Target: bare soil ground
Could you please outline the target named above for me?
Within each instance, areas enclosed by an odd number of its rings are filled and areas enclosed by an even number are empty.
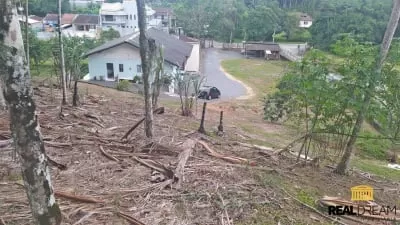
[[[39,86],[35,93],[39,118],[48,156],[55,161],[68,166],[65,171],[52,166],[52,182],[56,191],[101,201],[101,203],[86,203],[57,195],[57,199],[63,213],[63,224],[73,225],[84,224],[136,224],[128,219],[134,218],[148,225],[191,225],[240,224],[244,225],[289,224],[331,224],[332,221],[304,206],[305,204],[317,207],[314,201],[325,195],[350,198],[350,188],[355,185],[368,184],[383,191],[375,191],[375,199],[378,203],[388,205],[399,205],[397,193],[388,190],[393,189],[397,190],[397,184],[372,176],[368,178],[357,170],[345,177],[334,175],[331,168],[326,167],[294,166],[296,160],[288,153],[279,156],[267,157],[258,150],[239,146],[235,142],[250,143],[272,143],[268,146],[284,147],[295,137],[294,133],[278,125],[268,124],[261,120],[259,109],[249,110],[244,102],[211,103],[207,112],[206,128],[209,135],[202,135],[195,132],[199,125],[198,118],[187,118],[180,116],[176,104],[163,100],[160,105],[165,107],[165,113],[154,117],[155,138],[151,142],[145,138],[142,124],[129,137],[127,141],[121,141],[121,136],[143,116],[143,101],[141,97],[133,94],[85,84],[80,84],[81,104],[79,108],[65,107],[60,117],[60,97],[57,89],[52,95],[49,88]],[[24,190],[20,183],[20,176],[17,162],[12,160],[12,148],[0,149],[0,224],[32,224],[30,211]],[[166,168],[175,171],[180,153],[184,150],[182,144],[189,139],[205,141],[212,150],[224,155],[245,158],[255,163],[251,165],[236,164],[209,155],[203,146],[197,142],[185,168],[184,179],[181,187],[167,181],[154,181],[154,170],[137,161],[157,162]],[[0,114],[0,138],[5,139],[10,137],[7,111]],[[225,135],[221,137],[214,134],[218,123],[218,115],[221,108],[225,113]],[[361,224],[387,224],[379,221],[362,221]],[[346,224],[360,224],[360,222],[342,220]],[[107,157],[101,152],[100,147],[112,158]],[[321,209],[322,213],[326,214],[327,210]],[[162,180],[166,177],[158,175]]]

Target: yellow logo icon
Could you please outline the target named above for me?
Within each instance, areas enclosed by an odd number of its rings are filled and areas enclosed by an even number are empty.
[[[372,201],[374,200],[373,195],[373,189],[371,186],[365,185],[359,185],[361,186],[356,186],[351,188],[351,200],[354,201]]]

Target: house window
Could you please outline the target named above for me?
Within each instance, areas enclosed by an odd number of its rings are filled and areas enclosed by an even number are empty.
[[[142,66],[141,65],[137,65],[137,71],[138,73],[142,73]]]
[[[308,25],[308,21],[304,21],[304,25]]]
[[[136,20],[136,15],[134,13],[134,20]]]
[[[124,72],[124,69],[123,64],[119,64],[119,72]]]
[[[164,15],[161,15],[161,19],[164,20]]]
[[[125,28],[125,25],[121,25],[122,28]]]
[[[105,15],[105,21],[114,21],[114,19],[113,15]]]
[[[130,15],[130,20],[132,20],[132,15]]]

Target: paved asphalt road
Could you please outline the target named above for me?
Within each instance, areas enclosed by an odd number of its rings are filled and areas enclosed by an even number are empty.
[[[218,88],[221,92],[221,99],[230,99],[239,97],[246,94],[246,89],[239,82],[229,79],[220,69],[220,62],[223,60],[228,59],[243,58],[243,56],[239,53],[228,51],[221,50],[221,49],[210,48],[205,50],[203,66],[203,71],[206,77],[205,85],[214,86]]]

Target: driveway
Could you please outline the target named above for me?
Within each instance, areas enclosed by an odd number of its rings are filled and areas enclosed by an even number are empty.
[[[213,86],[217,87],[221,92],[221,99],[229,99],[236,98],[241,96],[246,95],[247,91],[245,87],[237,81],[228,78],[221,70],[220,62],[225,59],[229,59],[244,58],[240,53],[218,49],[213,48],[205,49],[205,53],[203,61],[203,72],[206,77],[206,85]]]

